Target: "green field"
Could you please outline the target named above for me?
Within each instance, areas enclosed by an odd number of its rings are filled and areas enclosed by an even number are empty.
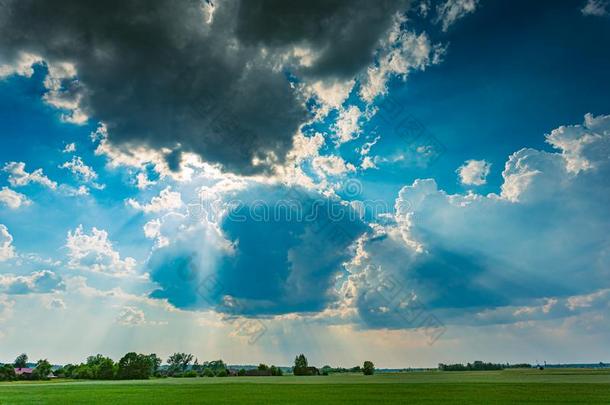
[[[393,403],[426,404],[446,403],[457,404],[536,404],[555,403],[610,404],[610,373],[606,371],[586,370],[511,370],[487,372],[430,372],[384,373],[369,377],[354,374],[311,377],[252,377],[157,379],[142,381],[121,381],[91,382],[58,380],[47,382],[17,382],[0,384],[0,404],[34,404],[97,403],[102,404],[177,403],[212,403],[216,404],[255,403],[310,404],[315,403]]]

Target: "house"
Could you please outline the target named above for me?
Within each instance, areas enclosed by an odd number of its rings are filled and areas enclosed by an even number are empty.
[[[34,369],[32,368],[24,367],[26,368],[16,368],[14,369],[16,376],[31,377],[33,373]]]

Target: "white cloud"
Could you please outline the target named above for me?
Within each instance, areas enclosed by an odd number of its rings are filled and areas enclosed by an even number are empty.
[[[61,184],[58,189],[61,194],[72,197],[89,195],[89,190],[87,186],[81,185],[77,187],[69,186],[71,185]]]
[[[483,160],[467,160],[464,164],[457,169],[458,175],[462,184],[467,185],[473,185],[478,186],[486,184],[486,179],[490,172],[491,164]]]
[[[76,151],[76,144],[74,143],[68,143],[70,144],[66,144],[66,145],[62,151],[64,153],[72,153]]]
[[[332,155],[326,156],[319,156],[315,157],[312,161],[312,166],[317,173],[322,177],[329,176],[340,176],[345,174],[349,172],[354,172],[356,169],[353,164],[345,162],[340,156]]]
[[[581,10],[581,13],[586,16],[596,16],[601,17],[609,15],[607,8],[608,6],[608,1],[598,0],[587,0],[586,4],[585,4]]]
[[[130,198],[125,202],[130,206],[146,213],[154,213],[162,211],[170,211],[181,208],[183,205],[180,192],[171,191],[171,187],[169,186],[161,191],[159,195],[152,198],[149,204],[141,204],[135,200]]]
[[[373,159],[369,156],[364,156],[363,160],[362,158],[361,166],[360,166],[363,170],[372,169],[376,169],[377,167]]]
[[[8,64],[0,65],[0,79],[3,79],[9,76],[14,74],[27,77],[31,77],[33,75],[34,71],[32,67],[35,64],[42,62],[42,58],[36,55],[25,52],[20,52],[19,56],[14,64]]]
[[[48,293],[63,290],[65,287],[62,278],[55,273],[49,270],[42,270],[30,274],[26,276],[9,274],[0,274],[0,293],[17,295],[21,294],[42,293]]]
[[[444,48],[439,45],[433,45],[427,35],[423,33],[418,35],[412,32],[401,30],[401,25],[405,20],[398,17],[379,56],[378,64],[368,68],[366,76],[361,85],[360,94],[361,98],[368,103],[372,103],[376,97],[387,93],[387,82],[393,76],[397,76],[405,80],[411,70],[424,70],[429,65],[439,63],[444,52]]]
[[[8,229],[4,224],[0,224],[0,262],[13,258],[15,255],[15,251],[13,245],[12,246],[13,239],[12,235],[9,233]]]
[[[78,80],[76,68],[73,64],[65,62],[47,63],[48,72],[44,81],[44,85],[48,92],[43,96],[43,100],[50,105],[56,108],[68,111],[60,116],[62,121],[78,125],[83,125],[88,121],[88,117],[80,107],[83,89]]]
[[[146,172],[139,172],[136,176],[135,183],[137,188],[141,190],[143,190],[157,183],[155,182],[150,180]]]
[[[59,310],[66,309],[66,305],[63,299],[59,298],[52,298],[47,304],[47,308],[50,309],[54,309]]]
[[[54,190],[57,188],[57,183],[51,180],[46,176],[44,174],[42,169],[40,168],[30,173],[25,170],[25,162],[8,162],[2,169],[9,174],[8,180],[12,187],[19,187],[27,185],[31,183],[37,183]]]
[[[0,203],[4,204],[11,209],[16,209],[22,206],[27,206],[31,204],[31,200],[27,198],[24,194],[19,193],[7,187],[3,187],[0,191]]]
[[[92,186],[98,189],[103,189],[105,185],[101,185],[95,182],[98,178],[98,175],[93,168],[89,166],[84,163],[81,157],[77,156],[73,156],[71,160],[65,162],[58,167],[60,168],[69,170],[78,180],[83,182],[88,183]]]
[[[69,267],[77,269],[89,270],[106,274],[120,276],[134,273],[136,264],[136,260],[130,257],[121,260],[119,252],[115,251],[106,231],[93,227],[90,234],[86,234],[83,230],[83,226],[79,225],[73,232],[69,231],[67,236],[66,247],[68,249]]]
[[[392,276],[407,293],[414,293],[445,323],[487,323],[515,321],[514,317],[564,317],[576,310],[607,310],[610,293],[610,241],[606,232],[610,227],[610,213],[607,208],[610,189],[607,179],[610,173],[610,116],[593,117],[587,113],[583,124],[560,127],[550,133],[545,139],[557,149],[554,153],[525,148],[510,156],[502,173],[504,180],[500,194],[446,194],[432,179],[418,180],[401,190],[396,201],[395,221],[376,227],[378,232],[361,245],[364,253],[357,255],[359,262],[350,264],[350,296],[368,325],[397,327],[395,307],[385,314],[376,310],[381,301],[373,297],[367,288],[381,277]]]
[[[118,316],[116,320],[117,323],[122,325],[129,326],[134,326],[141,325],[146,323],[145,315],[142,310],[132,306],[125,306],[121,311]]]
[[[437,14],[436,22],[442,22],[443,31],[447,31],[449,27],[459,19],[475,11],[478,4],[478,0],[447,0],[446,2],[438,5],[436,10]]]
[[[331,128],[334,133],[335,143],[338,145],[345,143],[357,138],[361,132],[360,125],[360,121],[362,117],[362,113],[358,107],[353,105],[345,109],[340,110],[336,121]]]
[[[345,101],[346,101],[355,83],[354,79],[349,81],[333,81],[329,82],[319,81],[312,84],[309,89],[311,90],[321,104],[319,111],[317,111],[318,118],[326,116],[331,109],[340,109]]]

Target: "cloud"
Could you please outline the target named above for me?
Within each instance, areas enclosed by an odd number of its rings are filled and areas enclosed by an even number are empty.
[[[335,123],[331,128],[334,132],[335,142],[338,145],[345,143],[357,138],[361,132],[359,123],[362,113],[357,106],[351,106],[346,109],[339,110],[339,115]]]
[[[74,143],[68,143],[70,144],[66,144],[66,145],[62,151],[64,153],[74,153],[76,150],[76,144]]]
[[[61,119],[81,125],[90,117],[107,125],[108,147],[124,152],[139,147],[160,151],[171,169],[175,171],[183,153],[195,153],[207,162],[222,164],[226,170],[245,174],[266,172],[277,162],[282,163],[292,146],[293,137],[308,119],[303,93],[288,78],[288,73],[298,76],[307,86],[317,83],[346,83],[358,76],[370,64],[375,50],[392,25],[395,14],[406,11],[407,1],[350,1],[299,3],[288,7],[261,1],[226,0],[210,3],[194,0],[170,4],[131,0],[96,9],[74,0],[66,0],[54,5],[27,0],[5,2],[3,16],[0,20],[0,58],[6,62],[1,74],[30,74],[29,61],[44,61],[47,69],[45,102],[66,111]]]
[[[593,309],[607,306],[610,275],[610,240],[607,235],[610,219],[606,203],[610,195],[607,178],[610,173],[610,116],[593,116],[587,113],[583,124],[559,127],[546,136],[546,140],[556,149],[553,153],[524,148],[510,156],[502,173],[504,180],[500,194],[449,194],[439,189],[433,179],[418,180],[401,190],[396,201],[394,223],[377,226],[377,234],[362,242],[362,251],[348,267],[352,273],[345,288],[346,301],[356,307],[365,324],[372,327],[413,327],[404,321],[414,298],[427,311],[447,323],[480,324],[506,322],[533,317],[569,317],[571,309],[583,310],[591,302],[600,302]],[[391,303],[373,287],[382,285],[390,279],[403,294]]]
[[[458,168],[456,172],[457,172],[459,177],[462,184],[467,185],[473,185],[478,186],[486,184],[486,179],[490,172],[491,164],[483,160],[475,160],[471,159],[466,161],[463,165]]]
[[[22,206],[27,206],[31,204],[31,200],[26,196],[11,189],[7,187],[3,187],[0,191],[0,203],[5,204],[8,208],[12,209],[16,209]]]
[[[408,31],[404,31],[401,27],[405,22],[405,18],[401,17],[396,19],[393,26],[384,42],[382,49],[377,57],[378,61],[368,68],[360,89],[360,95],[363,100],[370,104],[379,96],[387,94],[387,83],[390,78],[396,76],[405,81],[411,70],[425,70],[427,66],[439,63],[445,50],[441,45],[432,43],[425,33],[418,34]]]
[[[148,213],[154,213],[162,211],[170,211],[182,208],[183,204],[180,192],[171,191],[171,187],[169,186],[161,191],[159,195],[152,198],[149,204],[141,204],[133,199],[128,199],[126,203],[135,209]]]
[[[176,215],[163,216],[160,234],[168,238],[168,244],[153,251],[148,264],[151,280],[159,284],[159,289],[152,293],[152,297],[166,299],[178,308],[195,310],[209,308],[231,315],[255,315],[318,311],[324,309],[327,303],[338,299],[334,289],[335,277],[342,272],[342,263],[348,260],[352,254],[351,245],[367,228],[349,206],[304,189],[275,185],[254,185],[225,195],[218,209],[222,212],[212,222],[205,220],[192,222],[192,218]]]
[[[12,235],[9,233],[8,228],[4,225],[0,223],[0,262],[5,261],[14,257],[15,255],[15,251],[13,245],[12,246],[13,239]]]
[[[47,308],[51,309],[60,310],[66,309],[66,305],[62,298],[52,298],[47,304]]]
[[[12,187],[18,187],[25,186],[31,183],[37,183],[53,190],[57,189],[57,183],[51,180],[46,176],[44,174],[42,169],[40,168],[30,173],[25,170],[25,162],[8,162],[2,169],[9,174],[8,180]]]
[[[134,274],[136,263],[135,259],[128,257],[121,259],[119,252],[115,251],[106,231],[93,227],[90,234],[85,233],[81,224],[73,231],[69,231],[67,235],[66,246],[68,250],[67,256],[69,260],[68,266],[75,269],[81,269],[104,273],[104,274],[120,276]]]
[[[12,295],[20,295],[36,293],[49,293],[63,290],[65,289],[65,285],[61,277],[49,270],[40,270],[42,271],[34,272],[27,276],[20,276],[9,274],[0,274],[0,293]]]
[[[5,321],[12,317],[14,304],[14,301],[9,300],[7,296],[0,295],[0,321]]]
[[[134,326],[141,325],[146,323],[145,315],[143,310],[130,306],[123,307],[116,320],[118,324],[126,326]]]
[[[354,172],[356,169],[353,164],[345,162],[340,156],[332,155],[326,156],[319,156],[315,157],[312,161],[312,166],[317,173],[322,177],[331,176],[339,176],[344,175],[350,172]]]
[[[581,13],[586,16],[592,16],[603,17],[608,15],[608,11],[607,9],[608,5],[608,1],[598,0],[587,0],[586,4],[585,4],[581,10]]]
[[[58,167],[60,168],[69,170],[79,181],[90,184],[94,187],[98,189],[103,189],[104,185],[99,184],[95,181],[98,179],[98,175],[93,168],[89,166],[84,163],[81,157],[77,156],[73,156],[71,160],[65,162]]]
[[[436,9],[437,13],[436,23],[442,22],[443,31],[445,31],[458,20],[475,11],[478,4],[478,0],[447,0],[443,3],[438,5]]]

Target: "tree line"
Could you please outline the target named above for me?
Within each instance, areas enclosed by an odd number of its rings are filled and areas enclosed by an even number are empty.
[[[438,369],[442,371],[480,371],[497,370],[501,370],[509,368],[532,368],[531,364],[523,363],[519,364],[499,363],[494,363],[479,361],[475,361],[472,363],[468,363],[465,365],[460,363],[452,364],[447,364],[439,363]]]
[[[9,381],[20,379],[33,379],[40,380],[55,377],[77,379],[102,380],[129,379],[147,379],[151,377],[226,377],[230,375],[237,376],[280,376],[284,374],[281,368],[274,365],[269,366],[261,363],[256,369],[247,369],[231,370],[222,360],[206,361],[202,363],[191,354],[178,352],[171,355],[167,360],[167,364],[162,367],[162,359],[155,354],[141,354],[133,352],[128,352],[117,362],[110,358],[99,354],[87,358],[85,362],[78,364],[67,364],[54,370],[52,365],[45,359],[40,359],[30,373],[28,367],[28,357],[25,353],[18,356],[12,364],[5,364],[0,366],[0,380]],[[301,354],[296,357],[292,371],[294,375],[326,375],[330,373],[347,371],[358,372],[371,376],[374,372],[373,362],[365,361],[362,367],[358,366],[351,369],[333,368],[326,366],[319,370],[315,367],[309,366],[306,356]],[[25,374],[22,369],[28,369]]]

